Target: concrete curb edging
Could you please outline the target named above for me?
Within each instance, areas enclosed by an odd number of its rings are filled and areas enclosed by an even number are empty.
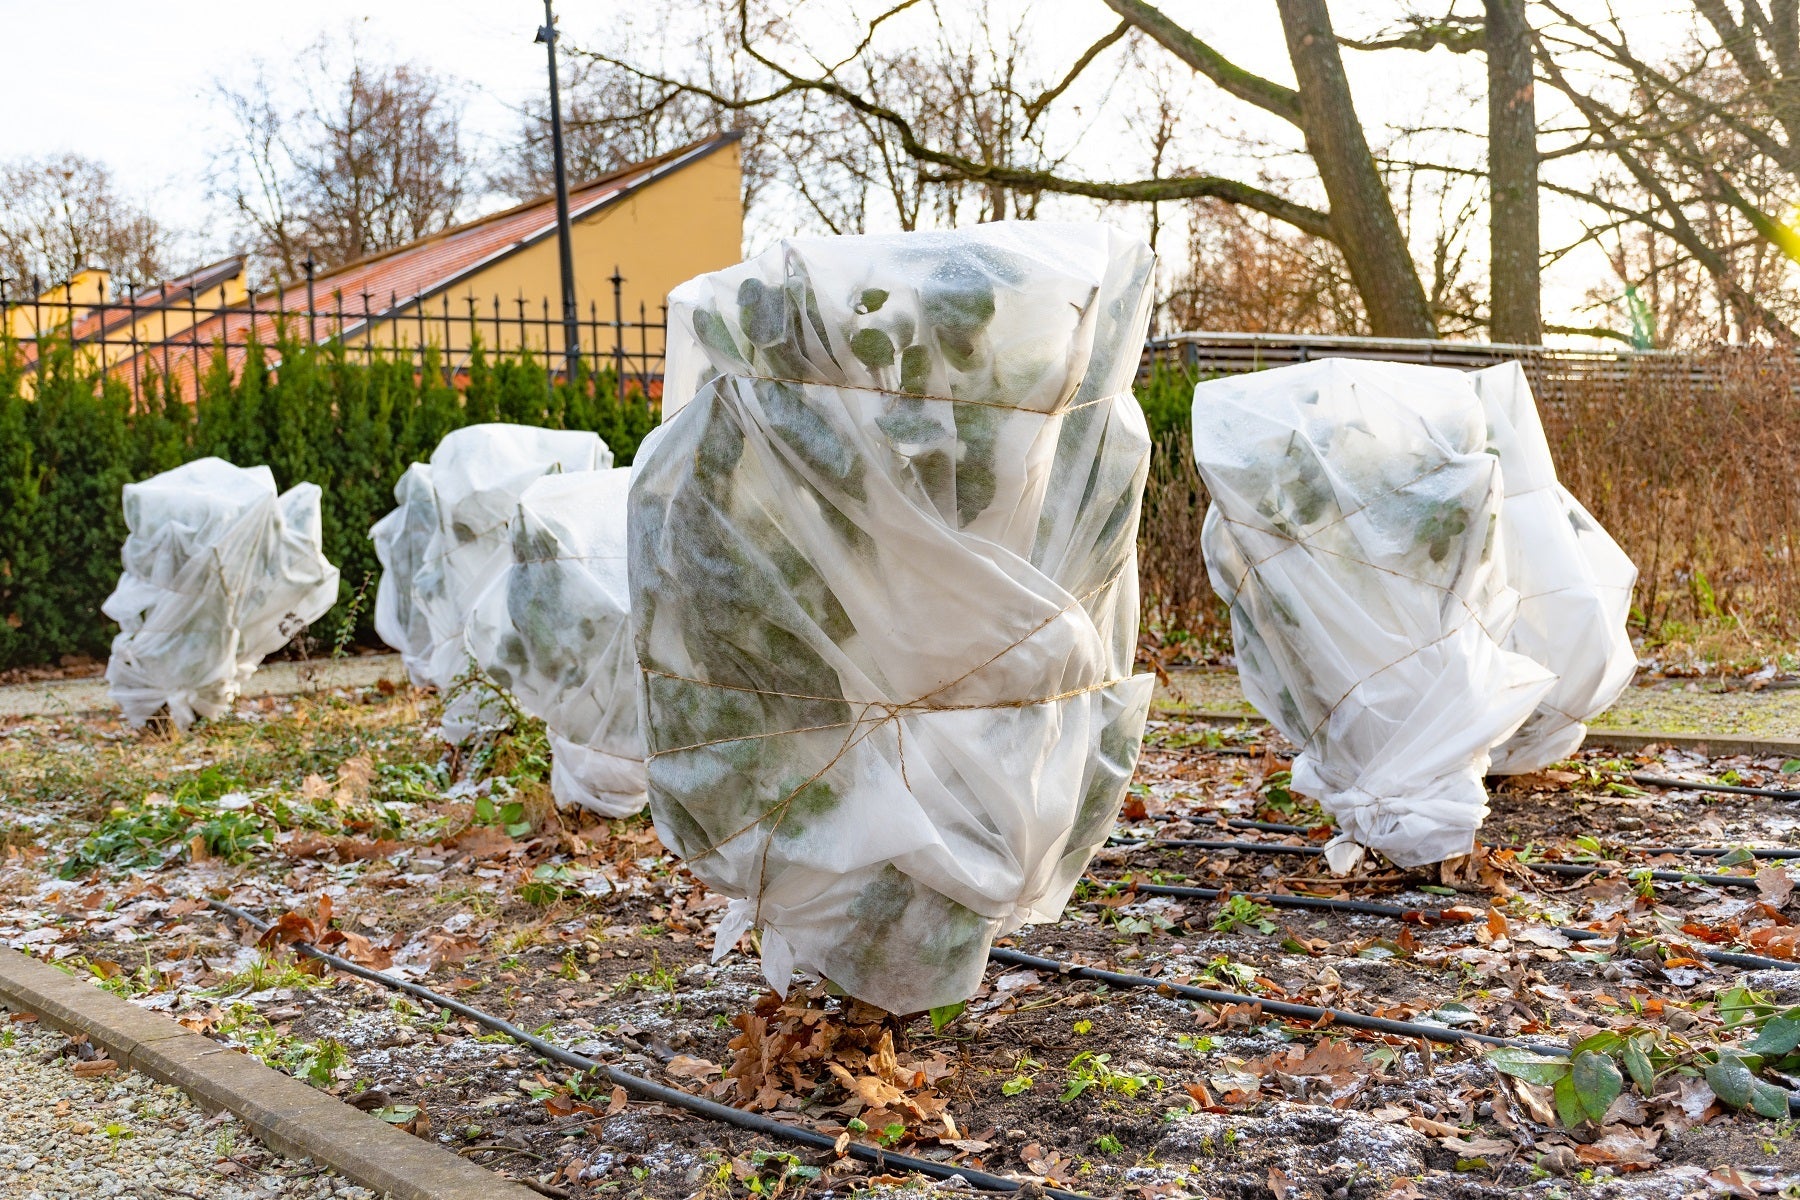
[[[1800,757],[1800,739],[1737,736],[1700,733],[1590,728],[1582,746],[1634,750],[1653,745],[1667,745],[1708,753],[1712,758],[1735,755]],[[1260,713],[1215,710],[1170,708],[1165,711],[1196,721],[1269,724]]]
[[[332,1168],[356,1184],[398,1200],[533,1200],[538,1194],[338,1100],[255,1059],[184,1028],[172,1019],[129,1003],[89,983],[11,949],[0,947],[0,1001],[16,1011],[30,1012],[63,1032],[84,1034],[120,1064],[187,1091],[209,1110],[226,1110],[241,1118],[257,1138],[277,1151]]]

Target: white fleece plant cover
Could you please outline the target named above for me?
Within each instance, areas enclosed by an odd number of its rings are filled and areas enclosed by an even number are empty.
[[[418,604],[414,580],[437,528],[438,516],[429,463],[412,463],[393,489],[398,506],[377,522],[369,532],[383,571],[377,587],[374,622],[377,634],[386,643],[400,652],[414,686],[429,685],[428,668],[431,634],[424,612]]]
[[[1626,628],[1637,571],[1631,560],[1589,512],[1558,482],[1547,439],[1523,367],[1514,362],[1473,373],[1471,379],[1485,410],[1490,445],[1500,462],[1504,478],[1502,526],[1508,581],[1521,594],[1516,618],[1505,647],[1529,657],[1560,676],[1521,728],[1494,752],[1490,772],[1509,775],[1539,770],[1567,757],[1579,747],[1588,729],[1585,723],[1606,709],[1632,680],[1637,660]]]
[[[453,686],[477,665],[465,637],[469,613],[482,592],[511,564],[511,527],[523,489],[546,474],[603,469],[611,465],[611,453],[596,433],[504,424],[479,424],[452,431],[433,449],[428,474],[408,472],[395,491],[403,506],[370,529],[380,555],[385,539],[390,557],[381,561],[395,575],[393,645],[418,659],[413,679],[436,687],[447,696],[441,723],[444,738],[457,743],[498,717],[482,711],[488,700],[473,690],[450,696]],[[410,588],[398,577],[411,564]]]
[[[1484,780],[1491,751],[1527,719],[1555,681],[1549,670],[1505,647],[1519,599],[1507,582],[1501,539],[1502,480],[1499,460],[1488,451],[1482,406],[1467,375],[1442,368],[1335,359],[1200,383],[1193,399],[1193,439],[1198,466],[1212,500],[1202,537],[1211,582],[1230,607],[1240,677],[1249,700],[1299,748],[1291,786],[1319,799],[1343,831],[1328,850],[1334,870],[1348,870],[1366,846],[1413,867],[1466,853],[1487,810]]]
[[[1056,920],[1092,852],[1110,832],[1139,750],[1153,680],[1131,674],[1138,623],[1135,538],[1150,444],[1131,386],[1147,324],[1153,256],[1143,243],[1102,225],[1000,224],[954,232],[788,240],[746,264],[685,283],[671,295],[671,418],[638,453],[630,505],[631,605],[644,688],[651,807],[660,835],[708,886],[734,898],[716,938],[720,956],[756,926],[768,980],[783,991],[797,966],[891,1012],[913,1012],[966,1000],[979,983],[990,941],[1029,922]]]
[[[611,818],[640,812],[646,800],[644,741],[639,717],[636,655],[631,636],[626,568],[626,510],[631,474],[628,467],[543,476],[522,491],[510,533],[511,559],[475,604],[467,626],[468,645],[486,675],[511,693],[522,709],[545,720],[552,751],[552,793],[559,804],[580,807]]]
[[[123,510],[129,533],[122,552],[124,574],[101,610],[122,627],[113,644],[107,672],[110,693],[132,723],[141,726],[163,708],[180,729],[227,710],[262,660],[331,609],[337,598],[339,573],[321,552],[320,488],[305,482],[278,496],[269,467],[240,468],[217,458],[204,458],[123,488]]]

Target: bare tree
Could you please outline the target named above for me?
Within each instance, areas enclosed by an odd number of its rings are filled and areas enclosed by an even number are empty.
[[[1253,210],[1210,199],[1192,203],[1186,261],[1177,269],[1165,307],[1166,319],[1173,328],[1262,333],[1367,334],[1369,319],[1339,250],[1329,241],[1299,231]]]
[[[1542,342],[1538,132],[1534,90],[1533,45],[1525,0],[1485,0],[1485,41],[1488,83],[1488,151],[1490,188],[1489,251],[1491,287],[1490,336],[1495,342],[1533,344]]]
[[[0,276],[10,278],[13,299],[36,283],[43,288],[66,280],[82,267],[102,267],[127,281],[146,282],[161,278],[169,264],[169,238],[162,226],[146,211],[120,195],[105,165],[72,152],[40,158],[22,158],[0,164]]]
[[[665,97],[688,92],[737,109],[762,108],[804,93],[825,97],[889,129],[905,155],[942,183],[963,182],[983,196],[983,213],[1000,216],[1048,192],[1130,203],[1211,198],[1253,209],[1339,246],[1380,334],[1430,337],[1435,327],[1423,287],[1355,110],[1324,0],[1276,0],[1300,88],[1290,88],[1244,70],[1143,0],[1106,0],[1122,23],[1089,46],[1054,81],[1037,81],[1005,67],[1018,59],[1002,54],[995,74],[984,68],[979,89],[969,91],[970,75],[958,83],[973,96],[1006,98],[1004,104],[987,109],[992,121],[972,121],[966,110],[945,131],[863,89],[848,64],[868,57],[882,26],[927,0],[900,0],[867,22],[849,59],[803,71],[784,62],[806,53],[806,47],[777,28],[753,26],[749,0],[737,0],[736,45],[767,74],[768,84],[758,95],[730,97],[692,76],[658,70],[593,49],[586,53],[657,84]],[[1132,180],[1088,180],[1070,173],[1061,157],[1044,155],[1042,133],[1055,102],[1135,27],[1224,91],[1286,121],[1301,133],[1331,207],[1330,211],[1241,179],[1186,171]]]
[[[1600,20],[1587,19],[1561,0],[1544,0],[1543,7],[1556,21],[1536,33],[1538,65],[1544,80],[1567,100],[1583,128],[1564,153],[1599,162],[1608,186],[1585,195],[1600,211],[1590,230],[1592,240],[1614,239],[1622,223],[1633,223],[1656,234],[1700,268],[1713,283],[1729,329],[1800,345],[1791,293],[1793,264],[1800,259],[1800,234],[1786,216],[1794,210],[1796,177],[1800,170],[1800,0],[1691,0],[1700,35],[1682,52],[1661,62],[1638,50],[1616,12]],[[1787,287],[1769,287],[1772,265],[1786,277]]]
[[[237,128],[237,141],[214,160],[214,186],[258,243],[257,254],[290,279],[308,257],[329,268],[427,236],[452,224],[471,192],[476,167],[460,133],[461,105],[446,83],[414,64],[376,64],[353,39],[345,46],[320,41],[307,55],[298,84],[303,101],[284,106],[263,69],[248,90],[236,90],[222,83],[215,85]]]

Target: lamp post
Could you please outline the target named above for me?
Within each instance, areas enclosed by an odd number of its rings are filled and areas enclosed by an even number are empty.
[[[544,0],[545,24],[537,31],[535,42],[544,44],[547,49],[552,139],[565,349],[566,378],[572,383],[576,376],[580,352],[568,193],[556,52],[557,33],[551,0]]]

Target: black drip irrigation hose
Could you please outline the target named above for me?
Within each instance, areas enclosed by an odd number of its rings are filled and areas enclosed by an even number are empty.
[[[1620,852],[1644,855],[1650,857],[1664,855],[1700,857],[1723,857],[1742,852],[1757,860],[1787,860],[1800,859],[1800,847],[1695,847],[1624,844],[1615,848]],[[1228,819],[1223,823],[1225,828],[1233,830],[1268,832],[1293,835],[1310,835],[1317,829],[1330,827],[1322,823],[1311,826],[1235,819]],[[1159,819],[1166,822],[1185,821],[1198,825],[1207,824],[1206,815],[1191,816],[1173,815]],[[1162,844],[1182,844],[1178,839],[1148,839],[1116,838],[1118,845],[1141,841]],[[1250,845],[1263,846],[1267,843],[1235,843],[1231,845]],[[1191,841],[1192,846],[1202,845],[1201,841]],[[1499,849],[1516,848],[1500,845]]]
[[[1761,796],[1800,802],[1800,790],[1780,789],[1685,780],[1633,772],[1627,776],[1633,783],[1673,790]]]
[[[1259,1005],[1264,1012],[1314,1024],[1332,1024],[1447,1044],[1470,1042],[1497,1047],[1518,1048],[1549,1056],[1568,1057],[1570,1046],[1503,1037],[1437,1025],[1383,1018],[1339,1009],[1313,1006],[1194,987],[1146,976],[1131,975],[1059,962],[996,946],[989,951],[990,960],[1057,973],[1118,987],[1150,989],[1206,1003]],[[1800,1094],[1787,1092],[1789,1114],[1800,1115]]]
[[[1343,1009],[1320,1007],[1199,987],[1151,977],[1080,966],[996,946],[989,951],[991,961],[1051,972],[1123,988],[1153,990],[1200,1002],[1216,1004],[1242,1004],[1259,1006],[1266,1013],[1319,1026],[1323,1023],[1446,1044],[1472,1042],[1490,1046],[1525,1049],[1536,1053],[1567,1057],[1569,1046],[1503,1037],[1441,1025],[1382,1018]]]
[[[1416,909],[1381,903],[1279,893],[1263,893],[1192,886],[1146,884],[1122,880],[1106,880],[1089,876],[1088,882],[1103,886],[1128,888],[1140,894],[1184,899],[1217,900],[1236,895],[1271,907],[1336,912],[1388,917],[1425,925],[1465,923],[1462,918],[1450,916],[1440,910]],[[1720,951],[1696,947],[1697,952],[1708,962],[1746,969],[1800,971],[1800,962],[1738,952]],[[1573,927],[1551,926],[1553,930],[1575,941],[1605,940],[1613,935]]]
[[[330,965],[333,969],[416,997],[507,1036],[550,1061],[601,1076],[632,1095],[674,1107],[766,1137],[791,1142],[817,1150],[836,1152],[837,1139],[815,1129],[790,1125],[673,1088],[572,1052],[522,1029],[508,1021],[419,985],[354,963],[300,940],[292,943],[300,953]],[[853,1141],[846,1146],[842,1154],[882,1170],[895,1169],[940,1180],[963,1178],[971,1187],[989,1191],[1016,1192],[1024,1186],[1020,1182],[978,1170],[896,1153]],[[208,901],[210,908],[265,933],[270,924],[223,901]],[[1039,1194],[1064,1200],[1090,1200],[1079,1193],[1044,1186]]]
[[[1576,862],[1527,862],[1519,860],[1520,867],[1549,874],[1594,874],[1617,867],[1632,874],[1646,874],[1655,881],[1669,883],[1709,883],[1715,887],[1757,888],[1757,880],[1746,874],[1700,874],[1693,871],[1664,871],[1614,862],[1583,864]],[[1106,846],[1179,846],[1191,849],[1216,849],[1254,855],[1300,855],[1316,858],[1326,852],[1324,846],[1290,846],[1284,842],[1232,842],[1207,838],[1149,838],[1111,837]],[[1718,858],[1735,853],[1730,847],[1716,846],[1683,847],[1675,846],[1622,846],[1619,850],[1636,855],[1689,855]],[[1800,857],[1800,849],[1781,848],[1762,851],[1747,849],[1743,852],[1758,860],[1792,860]],[[1259,827],[1273,833],[1306,833],[1300,826],[1270,829],[1271,821]],[[1497,849],[1518,849],[1500,845]]]
[[[357,964],[298,940],[294,948],[345,973],[414,996],[501,1033],[551,1061],[600,1075],[632,1094],[752,1132],[822,1150],[837,1151],[837,1139],[816,1130],[789,1125],[669,1087],[569,1051],[493,1015],[415,984]],[[1383,1018],[1347,1010],[1294,1003],[1066,963],[998,946],[989,948],[990,962],[1051,972],[1119,988],[1150,990],[1204,1003],[1259,1006],[1264,1013],[1321,1026],[1334,1025],[1450,1045],[1468,1043],[1521,1049],[1566,1058],[1569,1046],[1502,1037],[1448,1026]],[[971,1186],[988,1191],[1017,1192],[1024,1186],[1020,1181],[850,1142],[843,1153],[880,1169],[898,1169],[942,1180],[960,1176]],[[271,924],[224,902],[211,899],[209,907],[265,933]],[[1078,1193],[1045,1186],[1036,1193],[1059,1200],[1089,1200]],[[1800,1093],[1787,1096],[1790,1114],[1800,1115]],[[1576,931],[1591,938],[1604,936],[1590,931]]]

